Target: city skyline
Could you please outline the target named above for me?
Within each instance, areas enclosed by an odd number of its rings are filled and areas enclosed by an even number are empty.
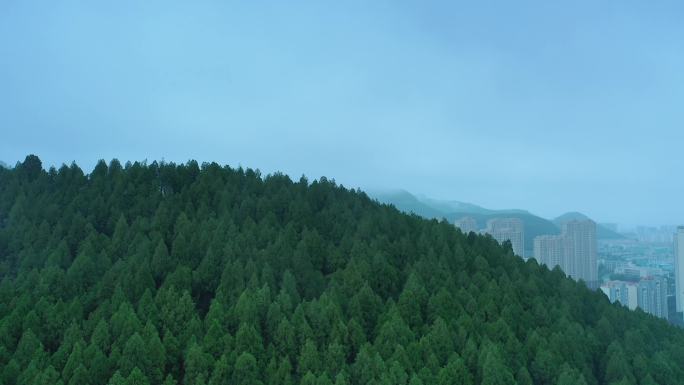
[[[600,289],[608,298],[612,302],[618,302],[634,311],[637,307],[648,313],[660,318],[669,319],[669,315],[667,297],[667,280],[662,277],[648,277],[637,282],[611,281],[605,283],[601,285]]]

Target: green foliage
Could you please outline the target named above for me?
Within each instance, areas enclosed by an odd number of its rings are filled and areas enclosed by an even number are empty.
[[[233,383],[249,385],[258,385],[262,383],[259,379],[258,364],[254,356],[247,352],[243,352],[237,359],[235,363],[233,378]]]
[[[386,384],[547,385],[684,384],[684,332],[646,314],[612,306],[603,296],[532,261],[523,262],[489,237],[463,234],[447,223],[424,220],[370,200],[363,192],[344,188],[326,179],[293,181],[281,174],[261,176],[259,171],[192,162],[185,164],[100,162],[89,176],[74,165],[43,171],[39,158],[31,156],[17,169],[0,169],[0,384],[218,385],[223,384],[347,385]]]

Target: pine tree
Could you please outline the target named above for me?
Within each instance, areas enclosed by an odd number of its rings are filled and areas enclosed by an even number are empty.
[[[501,359],[497,350],[493,347],[489,347],[488,350],[483,353],[484,359],[482,370],[482,385],[515,385],[516,383],[509,369]]]
[[[208,385],[220,385],[224,383],[232,377],[231,367],[228,360],[228,357],[224,354],[215,362],[213,370],[211,372],[211,376],[209,380]]]
[[[259,385],[262,383],[259,379],[257,362],[254,356],[247,352],[243,352],[237,359],[235,364],[233,376],[233,382],[237,384],[254,385]]]
[[[185,376],[183,382],[186,384],[191,384],[196,382],[201,378],[206,378],[209,376],[209,372],[214,365],[213,360],[209,354],[205,353],[199,345],[195,343],[189,349],[186,355],[185,362]]]
[[[165,370],[166,356],[166,352],[163,344],[159,337],[157,330],[152,323],[148,321],[143,331],[143,338],[145,342],[147,355],[146,360],[147,365],[143,372],[152,384],[162,384],[163,376]]]
[[[89,376],[88,371],[84,365],[80,364],[74,371],[71,377],[67,383],[69,385],[86,385],[90,384],[90,380],[91,380]]]
[[[422,325],[424,310],[428,300],[428,294],[416,273],[412,273],[409,277],[399,298],[397,306],[401,315],[411,328],[416,328]]]
[[[120,369],[123,376],[128,376],[134,368],[138,367],[140,369],[145,372],[149,366],[148,358],[150,358],[148,354],[146,344],[140,335],[136,331],[128,340],[125,345],[120,359],[117,365]]]
[[[312,340],[308,340],[302,347],[298,360],[298,373],[303,376],[308,372],[316,374],[321,370],[321,362],[319,354],[317,348],[315,344]]]
[[[150,383],[146,376],[143,373],[139,368],[135,367],[127,378],[125,384],[128,385],[150,385]]]

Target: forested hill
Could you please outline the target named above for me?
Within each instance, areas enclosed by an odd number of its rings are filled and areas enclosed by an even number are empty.
[[[610,304],[604,296],[547,269],[513,256],[509,245],[501,247],[489,237],[462,234],[450,224],[403,214],[391,206],[377,204],[360,191],[346,189],[327,179],[293,181],[280,174],[261,176],[257,171],[189,161],[186,165],[100,162],[88,176],[75,165],[44,171],[38,158],[31,156],[13,169],[0,169],[0,257],[2,261],[0,292],[0,381],[3,385],[30,384],[94,385],[223,384],[440,384],[551,384],[684,384],[684,333],[659,319]]]

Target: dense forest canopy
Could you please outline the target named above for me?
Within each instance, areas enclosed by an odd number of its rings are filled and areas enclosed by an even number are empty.
[[[325,384],[460,384],[639,385],[684,383],[684,333],[657,318],[612,304],[603,295],[565,277],[563,273],[514,256],[508,243],[502,247],[490,237],[462,233],[447,223],[407,215],[327,179],[294,181],[282,174],[262,176],[258,171],[190,161],[186,164],[101,162],[87,175],[75,164],[45,171],[37,157],[29,156],[14,168],[0,171],[0,384],[120,385]]]

